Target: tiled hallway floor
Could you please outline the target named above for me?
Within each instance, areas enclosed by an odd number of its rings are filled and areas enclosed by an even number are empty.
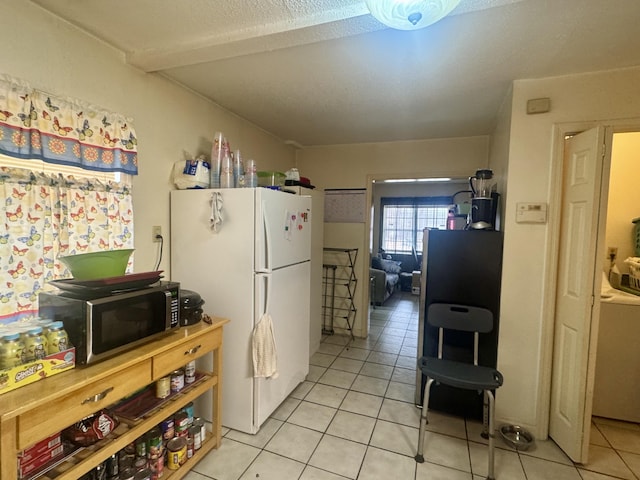
[[[482,427],[479,422],[430,412],[428,430],[425,440],[425,464],[416,464],[414,458],[418,434],[419,411],[413,404],[418,320],[417,297],[400,291],[371,313],[370,337],[347,344],[347,337],[335,335],[324,338],[319,351],[312,356],[309,376],[282,404],[254,436],[223,428],[224,438],[219,449],[211,452],[186,475],[186,480],[345,480],[478,480],[487,477],[487,450],[480,433]],[[640,426],[594,418],[589,466],[575,466],[551,440],[537,442],[534,449],[520,453],[510,449],[496,436],[496,480],[579,480],[640,479]]]

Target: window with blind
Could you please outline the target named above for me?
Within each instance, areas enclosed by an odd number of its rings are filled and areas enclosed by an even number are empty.
[[[390,254],[411,254],[413,247],[417,251],[422,251],[422,236],[424,228],[445,229],[448,211],[452,202],[451,197],[444,196],[440,197],[390,198],[381,198],[381,216],[380,247]]]

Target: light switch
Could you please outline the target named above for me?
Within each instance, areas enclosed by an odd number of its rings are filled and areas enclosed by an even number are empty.
[[[516,218],[516,223],[546,223],[547,219],[547,203],[517,203]]]

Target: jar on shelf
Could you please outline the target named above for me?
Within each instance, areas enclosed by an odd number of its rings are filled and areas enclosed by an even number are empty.
[[[48,353],[51,354],[66,351],[69,347],[68,335],[64,328],[63,322],[59,321],[53,321],[46,327],[46,336],[48,343]]]
[[[12,332],[14,333],[9,333],[0,338],[0,370],[5,369],[9,369],[23,364],[25,360],[24,345],[18,332]]]
[[[43,328],[39,326],[32,328],[26,332],[26,337],[24,343],[25,344],[26,360],[28,362],[42,359],[46,357],[48,353],[48,343],[47,339],[43,333]]]

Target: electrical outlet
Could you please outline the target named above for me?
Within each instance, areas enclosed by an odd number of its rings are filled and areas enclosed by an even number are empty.
[[[607,257],[611,260],[615,260],[617,256],[618,247],[608,247],[607,253]]]
[[[160,242],[161,240],[162,239],[158,238],[162,236],[161,227],[159,226],[153,226],[152,229],[152,241],[155,242]]]

